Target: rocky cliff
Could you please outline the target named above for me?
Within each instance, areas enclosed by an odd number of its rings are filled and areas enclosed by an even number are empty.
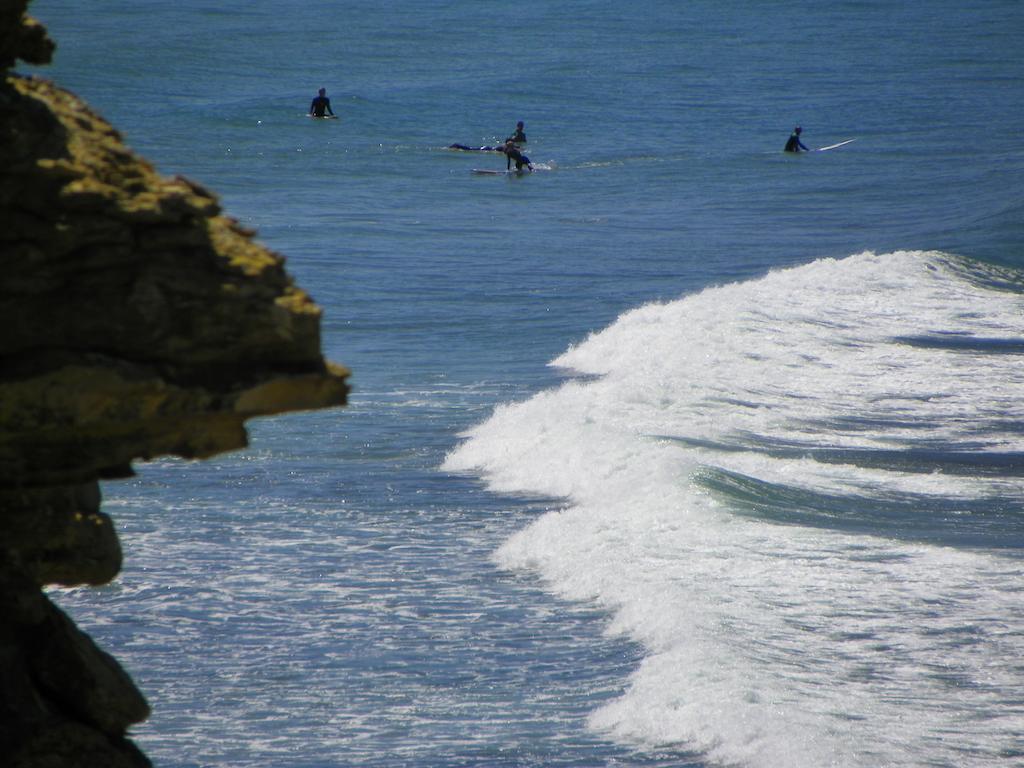
[[[118,133],[78,98],[44,79],[12,73],[16,60],[45,65],[55,49],[41,26],[26,15],[27,0],[0,0],[0,397],[0,761],[6,766],[142,766],[150,763],[125,736],[128,727],[148,716],[148,704],[124,671],[44,595],[44,585],[105,584],[120,571],[121,550],[111,521],[102,510],[98,480],[129,476],[133,460],[169,454],[200,458],[246,445],[245,421],[253,416],[344,404],[348,371],[323,360],[320,350],[318,306],[288,278],[282,258],[253,241],[252,234],[222,213],[215,195],[183,177],[165,178],[124,146]]]

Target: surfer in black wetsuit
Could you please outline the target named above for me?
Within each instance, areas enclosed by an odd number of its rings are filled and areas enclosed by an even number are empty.
[[[473,147],[457,143],[447,146],[451,149],[466,151],[491,151],[504,152],[504,146],[487,146]],[[517,145],[527,143],[527,138],[523,130],[524,126],[523,121],[518,121],[514,134],[505,140],[506,143],[510,141]]]
[[[524,132],[524,124],[522,120],[516,123],[516,129],[513,135],[507,138],[506,141],[511,141],[518,145],[527,143],[527,138]]]
[[[789,152],[809,151],[809,149],[801,142],[799,137],[802,132],[802,128],[798,125],[791,134],[785,146],[784,151]]]
[[[501,151],[505,153],[507,157],[507,170],[509,170],[513,161],[515,162],[517,171],[522,171],[524,164],[532,172],[533,167],[529,158],[523,154],[515,145],[511,137],[509,138]]]
[[[334,114],[331,107],[329,98],[327,97],[325,88],[320,88],[317,95],[311,102],[309,113],[312,117],[323,118],[328,112],[333,118]]]

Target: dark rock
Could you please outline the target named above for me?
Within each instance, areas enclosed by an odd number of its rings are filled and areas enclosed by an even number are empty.
[[[246,445],[245,420],[286,411],[342,405],[346,401],[348,370],[325,361],[320,353],[319,309],[285,272],[284,259],[253,240],[253,233],[223,214],[214,194],[185,178],[165,178],[124,146],[119,134],[81,100],[45,79],[8,72],[18,58],[34,64],[48,63],[54,47],[41,26],[26,15],[27,0],[0,0],[0,267],[0,521],[0,763],[13,768],[132,767],[150,763],[126,737],[128,727],[148,717],[149,705],[119,664],[78,628],[42,591],[43,585],[103,584],[117,576],[123,556],[112,520],[102,511],[98,480],[130,476],[132,460],[170,454],[197,459]]]

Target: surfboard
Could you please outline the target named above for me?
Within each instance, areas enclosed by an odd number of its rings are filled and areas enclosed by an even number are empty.
[[[819,152],[823,151],[827,151],[844,146],[856,140],[856,138],[846,140],[835,144],[819,148],[815,150]]]
[[[322,120],[338,119],[337,115],[325,115],[321,116],[313,115],[306,115],[312,119],[324,119]]]
[[[482,175],[520,175],[531,172],[527,170],[503,170],[481,169],[471,169],[471,173]]]

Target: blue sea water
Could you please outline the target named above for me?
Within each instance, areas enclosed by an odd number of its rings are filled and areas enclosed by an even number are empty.
[[[353,368],[351,406],[254,422],[251,449],[200,464],[164,459],[138,465],[138,478],[104,485],[105,505],[119,525],[127,556],[123,575],[103,589],[54,590],[54,598],[130,669],[155,709],[133,736],[161,768],[260,766],[1007,766],[1024,764],[1024,133],[1024,5],[1011,0],[912,3],[610,2],[277,2],[106,0],[89,5],[37,0],[31,8],[59,43],[54,65],[39,71],[86,98],[165,174],[184,174],[218,191],[228,212],[257,230],[322,307],[325,354]],[[471,168],[503,168],[498,155],[447,151],[449,143],[491,144],[508,134],[523,119],[536,172],[522,177],[473,176]],[[780,150],[796,122],[811,148],[857,138],[833,152],[788,156]],[[339,121],[311,121],[304,116],[317,87],[326,87]]]

